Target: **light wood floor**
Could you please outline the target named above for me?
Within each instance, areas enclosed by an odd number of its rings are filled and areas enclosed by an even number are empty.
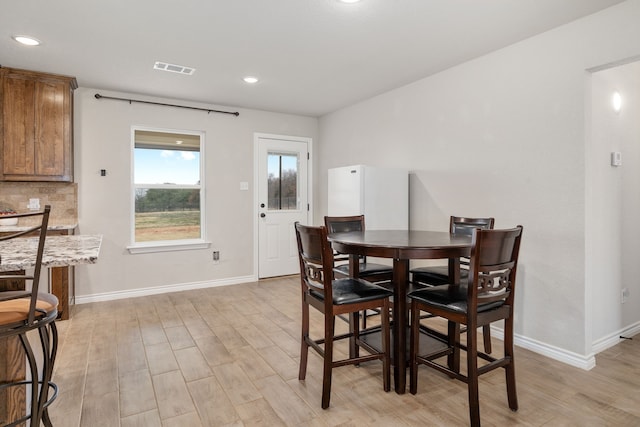
[[[382,391],[381,363],[372,361],[360,367],[346,366],[334,370],[331,406],[327,411],[320,408],[321,380],[321,359],[311,350],[306,382],[298,382],[300,295],[298,277],[288,277],[254,283],[77,306],[72,320],[58,322],[61,339],[54,379],[60,388],[60,394],[50,410],[55,427],[78,426],[181,426],[461,426],[468,425],[467,386],[424,367],[420,370],[418,395]],[[632,339],[598,355],[596,369],[584,371],[518,348],[515,356],[520,411],[513,412],[508,409],[502,369],[480,378],[481,415],[484,426],[640,426],[640,342]],[[321,327],[320,317],[312,311],[311,323]],[[501,342],[494,339],[495,351],[501,351]]]

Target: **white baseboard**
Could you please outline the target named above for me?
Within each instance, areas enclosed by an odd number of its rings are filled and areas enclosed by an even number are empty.
[[[256,276],[242,276],[210,281],[178,284],[162,286],[144,288],[87,295],[76,296],[75,301],[76,304],[83,304],[87,303],[109,301],[137,297],[189,290],[200,289],[240,284],[258,281]]]
[[[585,356],[560,348],[517,334],[514,337],[514,345],[524,348],[550,358],[585,370],[589,370],[595,367],[595,352]],[[503,340],[504,334],[502,329],[491,327],[491,336]]]
[[[621,336],[627,337],[631,337],[639,333],[640,333],[640,322],[636,322],[636,323],[628,326],[613,333],[609,335],[599,339],[593,342],[592,349],[594,353],[598,353],[612,347],[617,344],[622,340]]]

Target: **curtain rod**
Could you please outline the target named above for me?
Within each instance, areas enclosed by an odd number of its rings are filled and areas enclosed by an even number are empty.
[[[208,113],[215,113],[228,114],[236,116],[239,116],[239,112],[233,112],[202,108],[171,104],[146,101],[141,100],[129,99],[115,97],[103,96],[96,92],[95,97],[97,99],[107,99],[125,101],[129,102],[130,104],[133,102],[164,106],[168,106],[173,107],[205,111]]]

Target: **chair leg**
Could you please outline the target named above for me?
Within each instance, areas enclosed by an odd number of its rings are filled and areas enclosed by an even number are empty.
[[[390,342],[390,331],[389,308],[388,299],[383,306],[381,314],[381,319],[382,345],[384,354],[383,363],[383,387],[385,392],[390,391],[390,367],[391,363],[390,358],[391,349]]]
[[[49,386],[51,380],[57,352],[58,341],[57,328],[54,321],[48,325],[39,329],[43,354],[43,372],[42,385],[40,391],[39,406],[38,410],[40,418],[46,427],[51,427],[52,423],[48,414]],[[54,395],[51,399],[55,399],[57,392],[57,388]]]
[[[31,401],[30,424],[34,426],[39,426],[40,424],[38,397],[38,385],[39,377],[37,369],[37,363],[31,346],[25,334],[20,334],[19,337],[27,359],[27,363],[29,367],[31,376]]]
[[[468,396],[469,403],[470,423],[472,427],[480,427],[479,397],[478,377],[477,336],[477,328],[473,328],[469,327],[467,330],[467,362]]]
[[[308,342],[309,336],[309,305],[303,300],[302,307],[302,311],[301,344],[301,352],[299,368],[299,380],[305,380],[306,376],[307,363],[308,357],[309,346]]]
[[[420,310],[416,302],[412,302],[410,310],[410,322],[411,326],[410,333],[410,359],[409,363],[410,373],[410,394],[417,394],[417,383],[418,369],[417,358],[419,347],[419,314]]]
[[[38,418],[43,420],[43,415],[45,408],[45,404],[47,401],[50,381],[52,372],[51,361],[50,338],[48,328],[46,325],[37,329],[39,334],[42,351],[42,379],[39,393],[38,404]]]
[[[333,362],[333,339],[335,327],[335,316],[327,313],[325,316],[325,332],[324,355],[323,380],[322,399],[322,409],[326,409],[329,407],[331,390],[331,386]]]
[[[518,411],[518,405],[516,388],[515,369],[513,338],[513,320],[510,318],[505,320],[504,348],[505,358],[510,358],[510,363],[505,368],[506,383],[509,407],[514,411]]]
[[[483,328],[483,337],[485,353],[490,354],[491,354],[492,350],[491,336],[490,331],[490,325],[484,325]]]
[[[452,321],[448,321],[448,330],[447,334],[448,338],[448,346],[452,349],[452,353],[447,356],[447,361],[449,369],[459,374],[460,370],[460,324]]]
[[[359,357],[359,346],[357,343],[359,338],[360,324],[360,312],[354,312],[349,314],[350,327],[350,331],[353,335],[353,339],[350,339],[349,358],[355,358]],[[359,364],[355,365],[359,367]]]

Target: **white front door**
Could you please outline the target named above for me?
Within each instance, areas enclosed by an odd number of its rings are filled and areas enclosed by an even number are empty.
[[[258,241],[258,277],[263,278],[299,273],[299,264],[294,227],[296,220],[306,225],[309,221],[308,184],[308,156],[311,139],[257,134],[255,139],[257,164],[257,201]]]

